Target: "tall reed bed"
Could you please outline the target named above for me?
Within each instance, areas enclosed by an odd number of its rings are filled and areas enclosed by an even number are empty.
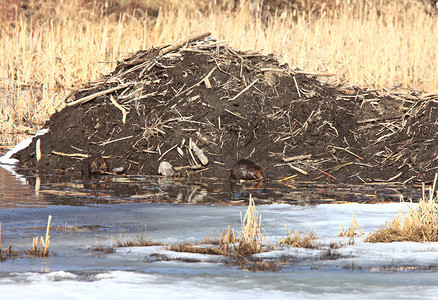
[[[114,1],[65,0],[61,1],[10,1],[3,2],[14,13],[5,14],[10,19],[3,19],[0,31],[0,144],[12,144],[33,133],[58,109],[63,108],[63,100],[70,90],[111,71],[115,62],[131,52],[182,39],[192,34],[210,31],[218,40],[230,40],[230,45],[241,50],[254,49],[277,54],[280,60],[294,67],[313,72],[333,73],[335,81],[379,88],[388,88],[398,84],[411,89],[423,89],[428,92],[438,88],[438,57],[435,50],[438,45],[438,23],[433,16],[429,15],[419,1],[368,1],[358,0],[342,1],[326,0],[312,1],[308,0],[294,1],[298,5],[289,11],[271,10],[273,17],[266,17],[267,8],[257,7],[257,1],[242,0],[237,7],[232,0],[223,0],[220,5],[212,1],[195,0],[191,1],[137,1],[137,10],[131,1],[120,1],[115,11],[109,6],[118,4]],[[27,8],[18,10],[16,3],[25,3]]]

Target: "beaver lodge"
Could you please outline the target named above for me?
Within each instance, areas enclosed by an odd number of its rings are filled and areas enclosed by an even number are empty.
[[[114,71],[96,82],[91,82],[73,92],[66,100],[66,107],[53,115],[44,125],[51,131],[40,137],[41,157],[38,163],[38,172],[80,174],[82,159],[91,156],[102,156],[108,161],[110,168],[126,174],[157,174],[160,162],[168,162],[173,169],[170,175],[182,177],[229,178],[231,168],[239,159],[250,159],[263,167],[266,178],[279,179],[295,175],[295,180],[350,183],[395,182],[410,184],[420,181],[431,181],[438,168],[438,102],[436,97],[420,97],[418,92],[399,89],[381,91],[330,84],[327,75],[302,72],[281,64],[271,55],[266,56],[256,52],[242,52],[202,35],[179,44],[139,51],[128,58],[118,63]],[[36,137],[29,147],[15,154],[22,168],[36,168]]]

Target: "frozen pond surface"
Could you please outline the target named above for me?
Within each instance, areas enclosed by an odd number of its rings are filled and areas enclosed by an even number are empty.
[[[50,257],[46,258],[6,260],[0,264],[0,290],[11,299],[45,298],[70,299],[125,299],[145,297],[152,299],[186,299],[287,298],[305,299],[364,298],[387,299],[401,298],[434,299],[438,292],[438,243],[402,243],[380,244],[363,243],[363,237],[355,237],[353,245],[348,245],[348,238],[338,237],[340,225],[348,229],[354,212],[362,232],[367,234],[393,219],[401,209],[404,213],[408,207],[403,203],[371,203],[359,195],[359,203],[337,201],[331,205],[327,198],[335,199],[334,187],[317,187],[306,195],[305,188],[251,187],[238,191],[221,187],[219,183],[207,185],[204,181],[193,185],[181,183],[159,182],[155,179],[106,179],[86,185],[78,179],[48,178],[17,178],[0,167],[0,213],[2,250],[11,245],[16,250],[30,250],[33,237],[44,236],[48,215],[52,215]],[[246,211],[246,206],[228,205],[243,203],[250,191],[255,195],[258,212],[261,216],[265,236],[272,244],[286,236],[285,223],[291,231],[302,233],[315,232],[322,245],[340,241],[345,245],[336,251],[337,259],[324,258],[325,247],[320,250],[286,248],[257,255],[260,259],[285,261],[278,272],[250,272],[220,262],[221,258],[205,255],[171,252],[161,246],[120,248],[110,254],[90,250],[98,246],[110,246],[119,241],[132,240],[140,236],[146,225],[145,238],[167,243],[198,241],[219,235],[229,227],[241,230],[241,217]],[[346,196],[345,187],[341,187],[339,198],[354,200],[355,191]],[[155,260],[157,253],[173,259],[168,261]],[[316,198],[326,194],[325,200],[318,204]]]

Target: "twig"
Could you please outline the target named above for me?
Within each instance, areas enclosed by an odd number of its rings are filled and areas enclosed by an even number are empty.
[[[224,109],[225,111],[237,117],[245,120],[245,118],[241,115],[238,113],[233,112],[227,109]]]
[[[133,135],[125,137],[124,137],[117,139],[101,143],[100,145],[99,143],[99,146],[103,146],[111,143],[116,142],[123,140],[128,139],[133,137]]]
[[[299,98],[302,98],[301,95],[297,82],[295,76],[293,76],[293,78],[296,88]]]
[[[308,172],[305,171],[299,168],[294,166],[290,163],[288,163],[289,166],[296,171],[297,171],[304,175],[308,175]]]
[[[402,175],[403,173],[404,172],[400,172],[400,173],[389,179],[388,180],[388,181],[392,181],[396,179]]]
[[[178,92],[177,95],[185,93],[190,90],[200,85],[204,82],[205,82],[207,88],[211,88],[211,84],[210,84],[208,79],[211,75],[217,68],[218,67],[214,67],[207,75],[198,82],[195,84],[187,88],[181,92]],[[210,87],[207,86],[210,85]],[[208,85],[207,83],[208,81]]]
[[[52,151],[53,154],[61,156],[74,157],[80,157],[87,158],[91,156],[87,154],[77,153],[71,153],[73,154],[59,152],[57,151]]]
[[[185,45],[198,40],[201,40],[211,35],[210,31],[206,33],[198,35],[183,41],[168,47],[161,50],[159,54],[159,56],[162,56],[168,53],[176,50],[184,46]]]
[[[303,160],[310,159],[312,156],[312,154],[309,154],[305,155],[300,155],[291,157],[283,158],[281,159],[285,162],[290,162],[296,160]]]
[[[165,155],[166,154],[172,150],[179,145],[178,144],[174,145],[174,146],[170,148],[166,151],[159,157],[158,161],[160,161]]]
[[[114,105],[115,106],[122,112],[122,121],[124,125],[126,121],[127,112],[125,108],[116,102],[116,101],[112,96],[111,94],[110,96],[110,100]]]
[[[332,73],[322,73],[306,71],[292,71],[292,73],[296,74],[309,75],[325,77],[331,77],[336,75]]]
[[[192,166],[186,166],[174,167],[174,170],[178,171],[191,169],[192,170],[198,170],[203,168],[203,166],[201,165],[194,165]]]
[[[95,93],[82,98],[66,104],[68,106],[72,106],[78,104],[87,102],[92,100],[100,96],[108,94],[113,92],[127,87],[131,85],[132,85],[132,83],[128,83],[128,84],[121,85],[113,88]]]
[[[361,160],[362,160],[364,159],[360,156],[345,148],[334,146],[332,146],[333,148],[346,151],[348,153],[360,159]]]
[[[260,71],[263,72],[287,72],[287,70],[286,69],[270,68],[260,68]]]
[[[404,116],[405,115],[397,115],[395,116],[388,117],[372,118],[363,120],[359,120],[355,123],[359,124],[368,123],[372,123],[377,121],[381,121],[394,119],[398,119]]]
[[[236,99],[242,94],[246,91],[252,86],[259,81],[257,80],[259,79],[255,79],[255,80],[240,92],[236,95],[233,97],[229,99],[228,100],[228,101],[232,101]]]
[[[283,178],[278,181],[283,181],[290,180],[298,176],[295,174],[287,177],[285,177]]]
[[[403,148],[411,142],[412,142],[412,139],[411,139],[407,141],[402,145],[400,146],[395,150],[387,157],[381,162],[381,164],[385,163],[387,160],[397,153]]]

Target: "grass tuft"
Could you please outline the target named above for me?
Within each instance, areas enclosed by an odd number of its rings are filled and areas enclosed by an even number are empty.
[[[374,243],[379,242],[400,242],[404,241],[423,242],[434,242],[438,241],[438,215],[437,206],[438,192],[436,191],[436,187],[438,178],[438,174],[437,172],[432,187],[428,188],[430,196],[426,197],[426,191],[424,183],[423,186],[423,195],[415,208],[411,204],[405,216],[399,211],[398,216],[384,225],[366,238],[365,241]]]
[[[50,255],[49,249],[50,241],[50,237],[49,233],[50,225],[52,217],[53,216],[49,215],[48,220],[45,239],[42,237],[38,238],[38,237],[33,238],[32,244],[32,248],[29,254],[33,256],[40,257],[46,257]]]
[[[299,236],[297,230],[295,230],[293,237],[291,233],[286,224],[287,235],[286,237],[280,240],[277,244],[278,245],[283,246],[287,245],[291,247],[303,248],[312,249],[316,249],[320,247],[320,245],[316,243],[317,237],[316,233],[312,232],[308,234],[303,234]]]
[[[45,238],[41,237],[40,238],[36,237],[32,239],[32,246],[31,250],[23,251],[16,251],[12,250],[12,245],[9,246],[6,251],[2,250],[1,245],[1,222],[0,225],[0,262],[2,262],[9,259],[22,258],[48,257],[51,254],[49,250],[50,242],[50,237],[49,233],[50,225],[52,217],[50,214],[48,217],[48,221],[46,229],[46,233]]]

